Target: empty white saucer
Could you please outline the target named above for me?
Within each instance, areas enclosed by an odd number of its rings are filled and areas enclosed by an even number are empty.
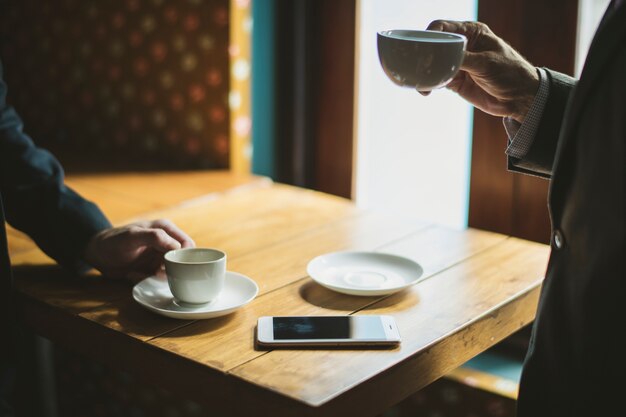
[[[212,318],[229,314],[253,300],[258,293],[259,288],[253,280],[246,276],[235,272],[227,271],[225,279],[224,287],[218,298],[210,303],[196,306],[187,304],[181,305],[175,302],[165,277],[152,276],[143,280],[133,287],[133,298],[140,304],[149,310],[168,317],[191,320]]]
[[[402,290],[418,282],[423,273],[422,267],[417,263],[409,259],[396,255],[374,252],[335,252],[316,257],[308,263],[307,272],[312,279],[321,285],[332,290],[351,295],[374,296],[389,294]]]

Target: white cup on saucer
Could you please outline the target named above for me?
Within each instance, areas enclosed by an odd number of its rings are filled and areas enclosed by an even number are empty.
[[[223,290],[226,272],[226,253],[217,249],[205,248],[183,248],[170,251],[165,254],[164,259],[167,281],[171,292],[177,302],[185,304],[198,305],[206,304],[215,300]]]
[[[417,30],[384,30],[377,33],[378,53],[380,62],[387,77],[397,85],[423,91],[428,91],[445,86],[457,73],[462,63],[466,46],[467,40],[463,35],[445,32]]]

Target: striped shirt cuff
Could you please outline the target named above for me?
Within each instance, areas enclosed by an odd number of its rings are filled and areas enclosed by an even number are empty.
[[[508,146],[505,152],[508,156],[519,159],[523,159],[528,152],[534,140],[549,94],[549,83],[546,71],[542,68],[537,68],[540,79],[540,83],[538,91],[528,112],[521,124],[515,120],[509,117],[504,117],[503,122],[508,138]]]

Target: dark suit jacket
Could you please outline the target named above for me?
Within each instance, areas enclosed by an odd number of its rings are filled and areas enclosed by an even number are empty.
[[[13,323],[7,323],[9,317],[14,318],[11,293],[13,288],[5,229],[5,221],[29,235],[45,253],[62,265],[72,269],[81,268],[81,255],[90,237],[99,231],[111,226],[108,220],[96,206],[82,198],[63,184],[64,173],[58,161],[48,152],[35,146],[32,141],[22,130],[22,123],[16,112],[6,104],[7,87],[2,78],[2,66],[0,62],[0,322],[4,330]],[[4,340],[0,343],[1,359],[5,360],[11,347],[9,341]]]
[[[619,8],[608,12],[593,41],[579,82],[561,74],[549,70],[550,94],[533,146],[524,160],[509,159],[509,165],[513,170],[551,177],[549,207],[553,230],[552,249],[521,382],[518,407],[518,417],[597,416],[624,415],[626,387],[626,335],[626,279],[624,260],[626,256],[624,220],[626,116],[626,8],[623,3]]]

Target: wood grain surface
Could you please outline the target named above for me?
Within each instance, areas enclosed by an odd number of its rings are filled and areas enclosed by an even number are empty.
[[[538,294],[549,251],[547,246],[476,229],[454,230],[416,220],[359,210],[349,200],[252,177],[245,180],[207,173],[189,178],[158,176],[159,189],[146,187],[147,178],[132,174],[127,182],[123,176],[72,179],[73,184],[97,203],[117,207],[120,223],[139,218],[165,217],[171,219],[189,233],[199,245],[223,248],[228,254],[228,269],[248,275],[259,284],[259,296],[245,307],[223,318],[189,321],[172,319],[150,313],[131,299],[131,282],[110,280],[95,274],[78,277],[69,275],[37,250],[17,250],[12,257],[24,318],[41,334],[106,364],[119,367],[149,381],[158,383],[184,396],[202,402],[231,415],[314,416],[375,415],[467,361],[533,320]],[[397,320],[403,340],[399,348],[360,350],[261,350],[254,344],[257,318],[264,315],[346,315],[350,314],[390,314]],[[322,288],[307,276],[306,265],[316,255],[339,250],[369,250],[396,254],[418,261],[425,271],[418,285],[391,296],[361,297],[344,295]],[[115,206],[121,198],[129,204]],[[154,192],[169,198],[155,199]]]

